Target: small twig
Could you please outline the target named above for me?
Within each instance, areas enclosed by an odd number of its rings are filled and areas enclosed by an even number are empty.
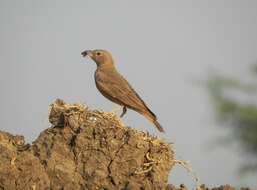
[[[199,183],[199,179],[196,174],[193,170],[189,162],[188,161],[178,160],[174,160],[172,161],[176,164],[178,164],[185,168],[193,177],[196,183],[196,189],[199,190],[201,189]]]
[[[12,158],[10,162],[11,166],[14,166],[15,167],[16,156]]]
[[[139,174],[137,175],[141,174],[146,173],[150,171],[151,171],[153,166],[151,165],[150,167],[144,170],[139,171],[137,170],[136,169],[135,174]]]

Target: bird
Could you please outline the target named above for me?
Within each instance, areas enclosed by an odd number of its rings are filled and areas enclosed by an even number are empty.
[[[127,108],[135,111],[142,115],[156,126],[156,127],[160,132],[164,132],[163,128],[157,120],[156,116],[148,107],[138,94],[132,87],[129,83],[117,70],[114,64],[114,61],[112,57],[111,53],[106,50],[98,49],[93,50],[86,50],[81,53],[83,57],[89,57],[96,63],[97,67],[94,75],[95,81],[96,86],[102,95],[111,101],[123,107],[122,115],[120,115],[121,119],[127,112]]]

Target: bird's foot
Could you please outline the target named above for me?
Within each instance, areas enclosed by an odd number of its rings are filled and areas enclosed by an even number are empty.
[[[126,113],[127,111],[127,108],[124,106],[123,105],[123,110],[121,115],[120,116],[121,119]]]

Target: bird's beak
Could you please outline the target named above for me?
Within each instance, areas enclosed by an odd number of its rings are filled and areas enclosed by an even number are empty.
[[[80,54],[84,57],[88,56],[91,57],[93,56],[93,54],[91,50],[88,50],[84,51]]]

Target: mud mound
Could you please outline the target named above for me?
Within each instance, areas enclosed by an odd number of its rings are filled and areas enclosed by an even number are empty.
[[[120,120],[113,114],[96,111],[92,111],[80,104],[68,104],[61,100],[57,100],[51,106],[49,120],[53,126],[42,132],[38,138],[33,142],[32,146],[24,145],[24,141],[18,145],[14,142],[17,137],[11,135],[3,132],[0,137],[0,188],[7,189],[95,189],[101,189],[105,190],[120,189],[133,189],[137,190],[165,189],[167,186],[168,175],[173,165],[173,152],[170,145],[146,133],[140,132],[124,126]]]
[[[32,145],[26,144],[22,136],[14,136],[8,133],[0,131],[0,190],[76,190],[80,189],[87,190],[188,190],[184,185],[177,187],[167,184],[168,175],[173,165],[178,162],[174,158],[174,154],[170,145],[157,138],[150,135],[124,126],[118,117],[111,113],[107,113],[96,111],[92,111],[80,104],[68,104],[61,100],[56,100],[51,106],[49,118],[52,127],[42,132]],[[204,185],[195,188],[199,190],[236,190],[232,186],[226,185],[215,188],[209,188]],[[248,188],[241,188],[241,190],[251,190]]]

